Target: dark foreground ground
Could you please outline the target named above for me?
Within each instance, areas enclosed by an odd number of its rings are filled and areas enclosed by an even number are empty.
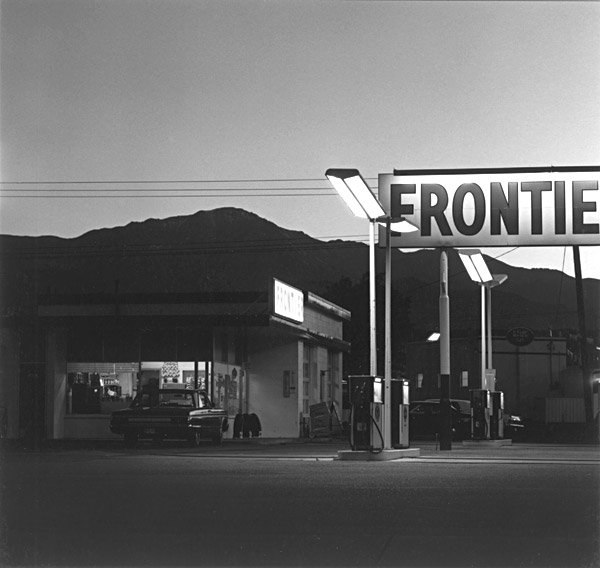
[[[112,441],[93,444],[48,444],[35,451],[11,448],[2,452],[1,535],[0,566],[458,566],[599,567],[600,456],[597,446],[522,444],[497,448],[454,445],[451,451],[440,452],[433,443],[420,443],[421,457],[382,462],[337,461],[338,450],[347,449],[347,443],[288,443],[260,440],[229,441],[217,448],[209,445],[194,449],[183,444],[143,445],[131,451]]]

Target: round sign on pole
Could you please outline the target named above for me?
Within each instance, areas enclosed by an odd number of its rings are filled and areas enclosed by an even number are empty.
[[[512,344],[516,346],[521,347],[528,345],[533,341],[534,337],[533,331],[527,328],[523,327],[516,327],[511,329],[507,332],[506,339]]]

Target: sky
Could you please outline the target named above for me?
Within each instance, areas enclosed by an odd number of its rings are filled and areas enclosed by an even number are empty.
[[[476,168],[599,165],[600,144],[600,2],[383,1],[335,0],[0,0],[0,137],[1,147],[0,234],[76,237],[90,230],[232,206],[249,210],[287,229],[300,230],[318,239],[368,240],[368,224],[351,214],[323,176],[328,167],[357,167],[376,192],[378,175],[395,169]],[[513,266],[555,268],[573,276],[572,246],[483,250]],[[581,247],[583,278],[600,278],[600,247]]]

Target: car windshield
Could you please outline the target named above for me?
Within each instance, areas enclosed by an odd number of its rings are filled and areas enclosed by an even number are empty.
[[[195,408],[195,393],[188,391],[146,391],[139,394],[134,400],[131,406],[133,408],[164,407],[174,407]],[[200,396],[200,407],[205,406],[204,401]]]
[[[161,392],[159,395],[159,405],[162,406],[189,407],[194,407],[194,400],[191,392]]]
[[[451,404],[454,408],[462,413],[467,414],[471,414],[471,404],[469,400],[451,399]],[[428,399],[427,402],[439,403],[439,399]]]

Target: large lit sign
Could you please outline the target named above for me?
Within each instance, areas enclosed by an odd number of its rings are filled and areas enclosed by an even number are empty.
[[[454,246],[477,247],[592,245],[600,245],[600,166],[578,168],[565,167],[483,170],[454,170],[396,171],[392,174],[379,174],[379,198],[386,211],[394,218],[402,217],[420,229],[414,233],[392,234],[392,246],[411,248]],[[385,231],[380,231],[380,243],[385,245]]]
[[[304,322],[304,295],[302,291],[296,288],[290,286],[274,278],[273,299],[273,313],[280,316],[291,320],[300,323]]]

